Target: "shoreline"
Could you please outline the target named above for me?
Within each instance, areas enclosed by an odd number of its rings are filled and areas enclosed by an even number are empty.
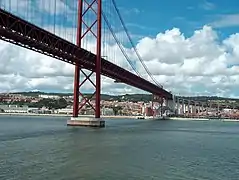
[[[0,117],[3,116],[33,116],[37,117],[35,116],[40,117],[68,117],[68,118],[72,117],[72,115],[66,114],[43,114],[27,113],[0,113]],[[101,118],[111,118],[126,119],[137,119],[137,117],[135,116],[101,116]],[[79,115],[79,117],[95,117],[92,115]]]
[[[173,120],[186,121],[208,121],[211,119],[205,118],[194,118],[180,117],[169,117],[169,120]]]
[[[0,113],[0,117],[3,116],[25,116],[32,117],[30,116],[41,117],[62,117],[71,118],[72,116],[73,115],[65,114],[44,114],[26,113]],[[231,122],[239,122],[239,119],[218,119],[200,118],[196,118],[178,117],[168,117],[168,118],[164,120],[182,121],[214,121]],[[139,116],[101,116],[101,118],[112,119],[127,119],[144,120],[160,120],[165,121],[162,119],[158,118],[148,117],[144,119],[138,119]],[[95,117],[92,115],[79,115],[79,117]]]
[[[220,119],[216,119],[202,118],[191,118],[177,117],[170,117],[169,120],[182,121],[214,121],[229,122],[239,122],[239,119],[222,119],[224,118]]]

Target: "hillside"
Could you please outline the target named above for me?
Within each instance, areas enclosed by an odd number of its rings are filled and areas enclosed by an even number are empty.
[[[130,101],[134,102],[141,101],[147,102],[152,100],[152,95],[150,94],[134,94],[116,95],[112,95],[102,94],[101,97],[102,100],[111,100],[126,101]],[[239,99],[229,98],[213,96],[194,96],[192,97],[178,97],[181,98],[190,100],[205,101],[209,100],[224,101],[239,101]],[[66,96],[71,96],[74,94],[72,93],[50,93],[42,92],[38,91],[40,92],[20,92],[10,93],[13,94],[23,94],[21,95],[36,97],[41,94],[50,95],[57,95],[61,97]],[[90,96],[90,94],[85,94],[86,96]]]

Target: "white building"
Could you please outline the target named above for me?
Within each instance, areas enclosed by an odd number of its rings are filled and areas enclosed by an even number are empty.
[[[37,96],[40,98],[49,99],[58,99],[61,97],[57,95],[49,95],[41,94]]]
[[[71,108],[66,108],[57,110],[58,112],[58,114],[72,114],[73,113],[73,109]]]
[[[0,109],[4,111],[2,112],[9,113],[28,113],[28,106],[24,106],[12,105],[0,105]]]
[[[108,116],[114,115],[114,112],[112,108],[102,108],[102,115],[107,115],[105,116],[109,115]]]

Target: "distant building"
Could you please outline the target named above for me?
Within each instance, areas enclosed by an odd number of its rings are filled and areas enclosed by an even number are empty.
[[[32,113],[39,114],[39,110],[40,112],[39,108],[28,108],[28,113]]]
[[[114,112],[112,108],[102,108],[102,115],[110,116],[114,115]]]
[[[145,110],[145,115],[148,116],[153,116],[153,109],[150,107],[146,107]]]
[[[0,109],[2,112],[9,113],[28,113],[28,106],[24,106],[12,105],[0,105]]]
[[[40,98],[49,99],[58,99],[61,97],[57,95],[49,95],[41,94],[37,96]]]
[[[73,110],[72,108],[66,108],[62,109],[58,109],[58,114],[72,114]]]
[[[44,108],[28,108],[28,113],[41,114],[52,114],[52,110],[50,110],[46,108],[42,107]]]

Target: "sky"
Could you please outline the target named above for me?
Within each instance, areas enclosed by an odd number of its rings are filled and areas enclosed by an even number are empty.
[[[164,1],[154,0],[147,1],[145,0],[135,1],[121,0],[116,2],[126,26],[136,46],[138,51],[154,78],[168,90],[177,95],[189,96],[208,95],[228,97],[239,97],[239,50],[239,0],[233,0],[228,1],[220,0],[183,0],[179,1],[171,0]],[[22,48],[0,41],[0,92],[39,90],[49,92],[73,92],[73,79],[74,67],[70,65]],[[21,0],[21,4],[16,0],[0,0],[0,6],[43,28],[48,30],[74,43],[75,43],[76,28],[76,0],[67,1],[65,0]],[[116,13],[113,9],[111,0],[104,0],[104,4],[103,9],[124,49],[135,66],[142,76],[147,79],[149,78],[142,66],[136,57],[134,52],[130,46],[119,20],[116,18]],[[109,60],[131,71],[132,69],[111,36],[109,30],[106,29],[103,39],[105,43],[102,53]],[[114,94],[137,93],[145,93],[140,90],[121,84],[117,84],[112,80],[102,76],[102,93]],[[95,44],[91,35],[83,46],[94,53]],[[92,91],[92,86],[88,83],[82,87],[82,92],[88,92]]]
[[[233,33],[237,32],[238,21],[239,13],[238,0],[223,1],[225,0],[186,0],[176,1],[172,0],[162,1],[158,1],[154,0],[149,3],[146,0],[138,1],[137,4],[132,1],[123,0],[118,2],[119,6],[121,6],[123,11],[122,12],[124,15],[127,22],[129,28],[130,28],[137,33],[152,37],[157,35],[159,32],[163,32],[170,29],[174,28],[178,28],[187,36],[191,36],[196,29],[200,29],[205,25],[209,25],[216,29],[219,32],[220,36],[224,38]],[[127,8],[124,9],[124,7],[127,3]]]

